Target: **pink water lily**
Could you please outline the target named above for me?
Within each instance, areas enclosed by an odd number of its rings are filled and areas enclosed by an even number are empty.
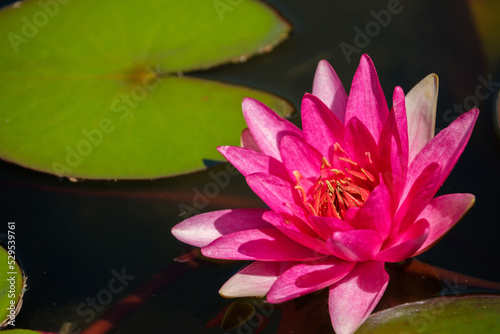
[[[438,197],[434,196],[458,160],[470,136],[479,111],[474,109],[462,115],[434,137],[434,131],[437,95],[437,77],[429,74],[406,95],[400,87],[394,88],[393,107],[389,110],[371,59],[364,54],[356,71],[348,97],[334,70],[325,60],[320,62],[315,75],[312,94],[305,94],[301,105],[302,131],[258,101],[248,98],[243,101],[243,111],[248,127],[242,134],[243,147],[222,146],[218,149],[246,178],[249,185],[270,209],[238,209],[209,212],[188,219],[171,229],[174,236],[184,242],[201,248],[202,255],[213,258],[253,261],[227,281],[219,292],[226,297],[265,296],[270,303],[280,303],[325,288],[329,288],[329,310],[333,327],[338,334],[353,333],[372,312],[385,291],[389,278],[384,268],[385,262],[398,262],[424,252],[447,232],[473,204],[474,196],[470,194],[451,194]]]

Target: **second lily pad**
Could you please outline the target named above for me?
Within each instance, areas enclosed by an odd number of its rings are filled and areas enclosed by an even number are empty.
[[[500,296],[495,296],[477,295],[479,296],[444,297],[400,305],[374,314],[364,323],[356,333],[361,334],[368,333],[372,334],[381,333],[388,334],[395,333],[452,333],[456,334],[467,333],[496,333],[500,327]]]

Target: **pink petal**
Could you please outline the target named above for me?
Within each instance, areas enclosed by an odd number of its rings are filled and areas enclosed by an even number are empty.
[[[223,235],[239,231],[243,231],[249,229],[268,228],[272,226],[262,219],[263,212],[269,211],[265,209],[235,209],[231,210],[223,210],[203,213],[187,219],[173,227],[171,232],[178,240],[197,247],[202,247],[207,245]]]
[[[334,329],[337,334],[351,334],[355,332],[368,317],[379,301],[383,294],[387,286],[389,280],[389,276],[384,269],[384,262],[378,261],[369,261],[357,264],[353,270],[344,278],[329,288],[329,310],[332,323]]]
[[[327,241],[327,246],[330,250],[332,255],[348,261],[361,262],[371,260],[375,254],[379,251],[382,244],[382,239],[379,233],[371,230],[353,230],[351,231],[344,231],[334,232],[331,237]]]
[[[219,291],[219,294],[226,298],[249,297],[262,297],[266,295],[271,287],[282,273],[295,264],[292,262],[266,262],[254,261],[234,275],[223,285]]]
[[[278,176],[282,178],[287,178],[288,175],[286,170],[281,162],[271,157],[249,149],[231,146],[218,146],[218,151],[246,177],[250,174],[260,172]]]
[[[240,141],[241,146],[257,152],[261,152],[260,149],[248,128],[245,128],[242,132],[241,134]]]
[[[344,221],[340,219],[332,217],[328,217],[310,216],[309,219],[311,226],[318,235],[324,240],[326,240],[331,237],[334,232],[343,231],[348,231],[353,230],[353,227]]]
[[[430,229],[428,237],[415,255],[421,254],[428,249],[447,233],[473,205],[475,201],[474,195],[470,194],[450,194],[434,198],[425,208],[420,214],[419,219],[425,219],[429,221],[430,225]]]
[[[394,201],[393,205],[397,205],[404,189],[408,167],[408,133],[405,104],[405,97],[401,87],[396,87],[393,98],[393,108],[388,117],[381,134],[379,145],[381,157],[380,161],[382,173],[385,182],[392,191]]]
[[[379,82],[377,73],[372,61],[365,53],[361,58],[359,66],[354,76],[347,104],[345,120],[346,125],[352,117],[357,117],[367,128],[377,143],[383,126],[387,118],[389,112],[383,92]]]
[[[346,212],[344,215],[343,219],[346,223],[350,224],[359,210],[361,208],[357,207],[350,207]]]
[[[266,228],[246,230],[225,235],[220,237],[201,249],[202,254],[207,257],[234,260],[249,260],[272,261],[309,261],[321,258],[326,256],[297,243],[285,235],[280,230],[274,228]]]
[[[324,288],[338,281],[347,275],[354,267],[355,263],[344,261],[340,259],[332,257],[319,260],[295,265],[281,275],[272,286],[267,295],[267,300],[271,303],[279,303],[296,298],[301,296]]]
[[[337,142],[341,144],[343,143],[344,127],[341,121],[335,117],[334,113],[314,95],[309,94],[305,94],[302,101],[301,111],[302,117],[302,124],[304,139],[321,153],[323,157],[328,158],[329,161],[332,161],[333,155],[333,145]]]
[[[403,195],[404,200],[393,217],[392,227],[394,232],[401,233],[405,231],[416,219],[435,194],[436,185],[440,180],[440,165],[434,162],[424,168],[409,190],[407,194]]]
[[[294,136],[284,136],[281,142],[280,148],[282,161],[291,179],[295,179],[294,171],[298,171],[303,177],[316,179],[320,174],[322,158],[321,154],[302,139]]]
[[[383,183],[374,189],[363,206],[357,211],[350,224],[355,229],[367,229],[377,231],[383,239],[388,235],[392,221],[392,216],[390,206],[391,197],[387,188]]]
[[[478,116],[479,109],[473,109],[461,115],[452,123],[446,128],[437,134],[416,156],[412,162],[409,169],[407,183],[407,188],[412,185],[423,169],[431,163],[436,162],[440,164],[442,168],[438,182],[436,182],[436,187],[435,191],[437,191],[449,174],[461,155],[468,141],[473,129],[474,124]]]
[[[325,60],[321,60],[317,67],[313,83],[312,94],[318,97],[334,114],[341,123],[344,123],[345,113],[347,102],[347,95],[343,86],[332,66]]]
[[[296,217],[290,217],[289,220],[285,220],[281,215],[272,211],[269,211],[262,217],[268,222],[290,238],[291,239],[319,253],[326,254],[331,254],[326,245],[325,241],[317,238],[309,226],[300,219]]]
[[[286,205],[290,213],[290,215],[299,219],[304,222],[308,222],[309,213],[305,210],[303,206],[299,205],[300,203],[294,204],[296,203],[287,203]],[[305,223],[308,227],[311,224]]]
[[[438,78],[436,74],[430,74],[413,87],[406,97],[406,111],[408,119],[409,151],[409,160],[410,164],[415,157],[434,136],[437,99],[438,95]]]
[[[352,159],[358,163],[361,167],[366,169],[372,173],[378,172],[373,168],[378,165],[379,157],[379,152],[378,147],[374,138],[366,126],[357,117],[353,117],[347,122],[344,140],[345,144],[345,148],[350,154]],[[372,163],[368,160],[365,152],[369,152]],[[352,167],[346,163],[346,164],[350,169]]]
[[[290,209],[286,205],[286,203],[301,203],[301,200],[297,191],[291,183],[276,176],[263,173],[255,173],[246,177],[246,180],[251,189],[275,212],[290,213]]]
[[[296,185],[294,187],[296,190],[300,195],[301,203],[297,202],[297,204],[304,205],[308,205],[303,203],[306,199],[307,195],[311,189],[311,188],[315,186],[315,182],[316,180],[312,178],[311,179],[304,177],[302,174],[298,173],[294,174],[295,182],[292,182]]]
[[[243,112],[246,122],[251,133],[256,142],[263,153],[276,159],[280,160],[279,144],[283,136],[288,135],[292,135],[302,137],[302,132],[293,124],[279,116],[267,106],[257,100],[250,98],[245,98],[243,101]]]
[[[424,219],[420,219],[412,225],[410,229],[406,233],[395,245],[381,251],[375,256],[375,260],[378,260],[386,262],[399,262],[414,256],[415,252],[420,248],[427,238],[429,233],[429,225],[428,221]]]

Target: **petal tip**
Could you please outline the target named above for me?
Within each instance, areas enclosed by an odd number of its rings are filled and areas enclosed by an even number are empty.
[[[243,114],[245,115],[246,113],[255,111],[255,109],[258,109],[263,107],[264,105],[263,103],[253,98],[249,97],[245,97],[242,101],[242,106]]]
[[[478,117],[480,110],[479,112],[479,108],[475,107],[468,112],[470,112],[474,114],[476,118]]]
[[[250,97],[244,97],[242,101],[243,106],[244,105],[247,104],[251,104],[257,102],[259,102],[255,99]]]
[[[400,94],[404,94],[404,91],[402,87],[398,86],[397,85],[394,89],[394,95]]]
[[[361,61],[367,61],[372,62],[372,60],[370,56],[367,54],[365,53],[361,55],[360,60]]]
[[[319,61],[316,69],[316,73],[322,72],[326,70],[326,71],[330,71],[334,69],[333,68],[329,62],[327,60],[323,59]]]
[[[375,70],[375,66],[372,59],[371,58],[368,54],[363,54],[360,58],[359,66],[357,67],[362,68],[368,68],[372,70]]]
[[[439,78],[437,74],[435,73],[431,73],[427,75],[423,80],[425,80],[431,83],[435,86],[437,87],[439,83]]]
[[[177,239],[182,242],[190,244],[189,243],[188,236],[184,228],[183,229],[181,223],[180,223],[171,228],[171,234]]]
[[[465,212],[467,212],[475,205],[476,199],[475,195],[471,194],[467,194],[470,195],[470,203],[467,208]]]

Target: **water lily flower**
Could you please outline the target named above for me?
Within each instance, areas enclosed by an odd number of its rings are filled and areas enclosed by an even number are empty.
[[[225,297],[265,296],[270,303],[280,303],[325,288],[329,289],[329,310],[333,327],[337,334],[353,333],[372,312],[386,289],[389,277],[384,268],[385,262],[398,262],[422,253],[434,244],[461,218],[474,202],[472,194],[451,194],[434,197],[461,155],[470,136],[479,112],[476,108],[463,114],[434,137],[437,94],[437,76],[433,74],[426,77],[405,96],[401,87],[394,88],[392,110],[388,108],[374,65],[367,55],[363,54],[348,96],[333,68],[325,60],[319,63],[314,80],[312,94],[304,94],[301,108],[302,130],[280,117],[265,105],[251,98],[243,100],[243,112],[248,128],[242,135],[243,147],[222,146],[218,149],[245,177],[249,186],[267,205],[270,209],[235,209],[204,213],[181,222],[172,229],[173,235],[181,241],[201,248],[202,254],[211,258],[253,261],[228,280],[218,292]]]

